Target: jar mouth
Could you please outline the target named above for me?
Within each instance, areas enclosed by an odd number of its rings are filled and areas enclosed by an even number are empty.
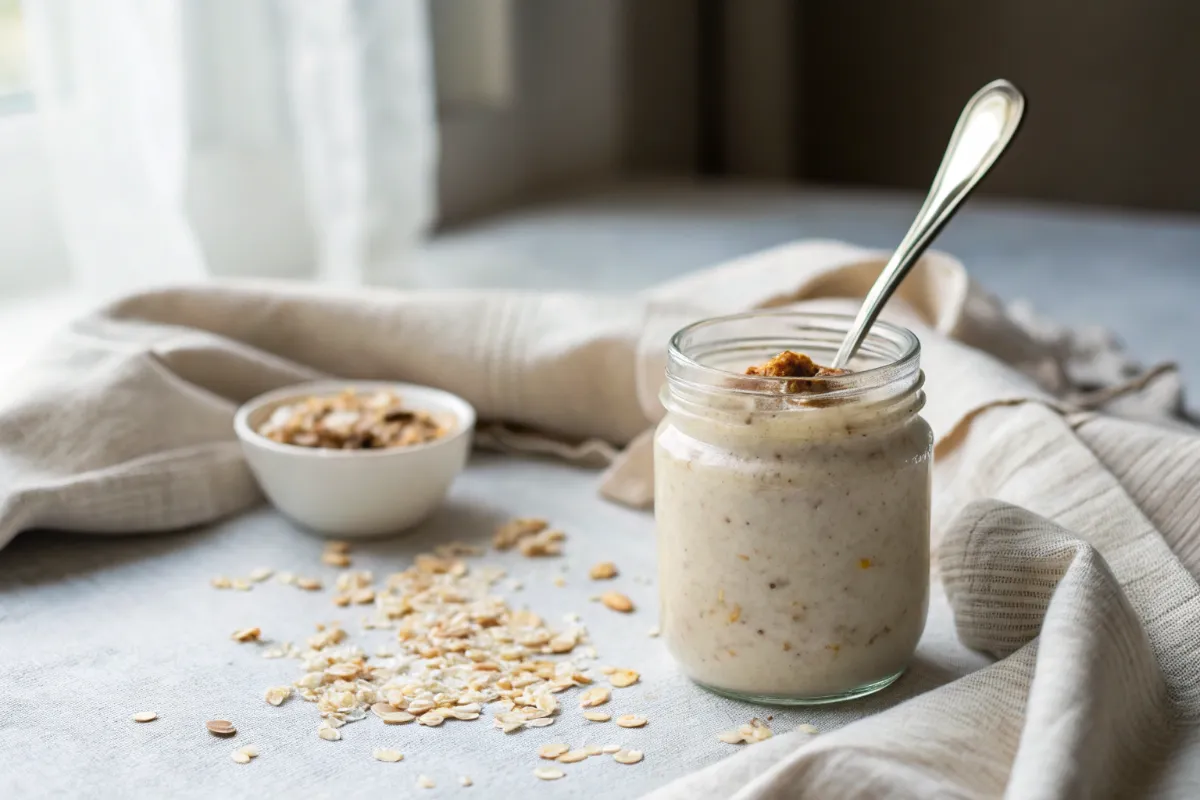
[[[668,384],[740,394],[780,396],[796,378],[745,375],[746,366],[763,362],[786,349],[805,353],[819,364],[829,364],[855,319],[850,314],[771,311],[742,313],[701,320],[678,331],[669,341],[667,374]],[[826,402],[841,397],[849,398],[874,390],[920,381],[920,342],[910,330],[879,320],[875,322],[845,374],[804,378]]]

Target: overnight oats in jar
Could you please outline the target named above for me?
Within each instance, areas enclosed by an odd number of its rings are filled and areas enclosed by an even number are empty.
[[[655,438],[655,499],[662,631],[670,651],[691,679],[720,693],[761,702],[796,704],[833,702],[866,695],[891,685],[907,667],[924,627],[928,603],[932,433],[919,413],[924,403],[918,341],[910,331],[877,321],[847,371],[820,369],[814,363],[829,363],[853,320],[847,315],[762,312],[710,319],[685,328],[672,338],[662,399],[667,411]]]

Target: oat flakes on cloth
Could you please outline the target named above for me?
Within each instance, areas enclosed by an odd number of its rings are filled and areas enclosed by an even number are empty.
[[[929,402],[925,414],[937,436],[935,476],[935,566],[950,598],[960,639],[998,659],[981,670],[816,739],[795,734],[774,737],[659,790],[662,797],[1200,797],[1200,497],[1200,438],[1181,420],[1179,381],[1169,366],[1139,373],[1104,337],[1074,335],[1007,311],[972,284],[959,262],[931,253],[907,281],[888,314],[921,336]],[[504,293],[339,292],[291,284],[229,283],[146,293],[123,300],[73,325],[0,393],[0,547],[21,531],[51,528],[97,533],[157,532],[202,523],[249,508],[260,499],[230,430],[234,408],[246,398],[284,384],[329,376],[416,381],[462,394],[492,423],[482,437],[490,444],[611,465],[603,483],[607,496],[637,506],[649,502],[648,430],[660,415],[657,400],[666,335],[701,316],[782,305],[850,310],[883,265],[878,255],[836,242],[809,242],[778,248],[629,297]]]

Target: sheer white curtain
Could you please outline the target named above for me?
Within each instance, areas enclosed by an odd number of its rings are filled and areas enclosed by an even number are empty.
[[[220,275],[307,275],[340,282],[371,281],[383,266],[401,263],[429,226],[435,210],[436,139],[429,30],[425,2],[401,0],[25,0],[35,93],[53,169],[59,208],[76,283],[89,292],[108,294],[151,284]]]

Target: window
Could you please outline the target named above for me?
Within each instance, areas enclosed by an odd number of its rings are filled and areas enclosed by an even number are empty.
[[[25,37],[22,25],[22,14],[19,0],[0,0],[0,114],[11,114],[32,110],[32,95],[30,89]]]
[[[0,182],[0,298],[63,280],[69,275],[67,257],[54,208],[54,199],[48,163],[40,143],[30,76],[28,45],[20,0],[0,0],[0,174],[3,178]]]

